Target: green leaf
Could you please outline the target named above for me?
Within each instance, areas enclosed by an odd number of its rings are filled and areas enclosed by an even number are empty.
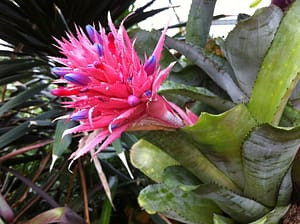
[[[226,57],[232,66],[240,88],[247,94],[248,98],[251,94],[256,77],[264,57],[274,37],[282,17],[283,13],[281,9],[273,4],[268,7],[262,8],[257,10],[254,15],[238,23],[233,30],[230,32],[225,41]]]
[[[66,207],[56,207],[58,208],[51,209],[44,212],[38,215],[27,222],[24,224],[39,224],[58,223],[56,222],[63,223],[71,223],[84,224],[86,223],[84,219],[82,218],[72,210],[70,208]]]
[[[64,131],[74,126],[76,124],[72,121],[63,120],[59,120],[56,125],[56,129],[55,130],[53,147],[52,154],[52,161],[50,167],[50,171],[51,171],[53,167],[56,160],[61,157],[62,154],[66,152],[67,149],[71,143],[72,139],[72,135],[67,135],[63,138],[62,139],[63,133]]]
[[[62,138],[63,134],[64,131],[68,129],[73,127],[75,124],[75,122],[71,121],[63,120],[59,120],[58,122],[57,120],[56,127],[54,137],[53,151],[53,155],[60,157],[66,150],[70,144],[72,139],[72,137],[71,135],[67,135]]]
[[[223,188],[216,185],[210,184],[206,184],[204,185],[200,185],[194,192],[198,194],[203,197],[213,200],[220,208],[232,218],[240,223],[248,223],[257,219],[266,214],[270,209],[254,200],[235,193]]]
[[[178,165],[179,163],[164,152],[154,145],[144,140],[140,140],[132,146],[130,153],[130,159],[132,164],[153,180],[157,182],[161,182],[164,169],[169,166]]]
[[[181,166],[170,166],[166,168],[165,167],[162,178],[162,182],[168,186],[173,187],[178,187],[182,190],[186,191],[190,191],[196,188],[201,182],[192,174],[183,167]]]
[[[23,103],[28,100],[36,94],[48,86],[48,84],[40,84],[26,90],[15,97],[11,99],[5,103],[0,107],[0,116],[11,109],[12,109]]]
[[[298,81],[300,76],[300,64],[298,63],[300,56],[300,29],[294,29],[299,26],[300,14],[300,1],[295,1],[282,20],[275,37],[267,54],[265,57],[257,77],[248,106],[250,112],[259,123],[272,123],[274,126],[278,124],[287,101]]]
[[[281,118],[279,126],[290,127],[300,126],[300,111],[292,107],[292,106],[288,104],[285,108]]]
[[[193,45],[202,47],[206,44],[210,29],[213,17],[213,13],[214,11],[216,0],[205,1],[201,0],[193,0],[190,9],[187,23],[186,28],[186,41],[187,43],[191,43]]]
[[[294,167],[295,166],[291,166],[288,171],[285,175],[281,183],[281,185],[279,188],[278,194],[277,197],[276,206],[285,206],[290,203],[292,193],[293,189],[293,185],[291,172],[292,168],[294,169]],[[295,165],[295,161],[294,159],[294,163]]]
[[[147,212],[151,214],[157,212],[162,213],[171,218],[185,223],[194,224],[213,224],[213,214],[220,214],[221,212],[217,206],[210,200],[199,196],[191,192],[187,192],[176,188],[171,188],[163,184],[158,184],[154,185],[151,185],[142,190],[138,198],[138,201],[141,207],[143,207]]]
[[[288,171],[300,146],[300,127],[289,129],[277,128],[267,125],[256,128],[252,131],[243,146],[242,153],[245,181],[244,194],[270,207],[274,207],[276,204],[278,193],[284,177]],[[287,187],[290,183],[284,183]],[[290,194],[290,192],[285,192],[285,194]],[[281,192],[281,197],[285,197],[282,194]],[[291,181],[287,179],[284,181]],[[288,189],[291,190],[290,186]]]
[[[199,150],[197,142],[189,137],[188,135],[182,131],[152,131],[140,136],[150,142],[154,144],[169,155],[174,159],[180,163],[183,167],[189,171],[204,183],[215,183],[221,186],[223,186],[236,192],[241,192],[241,189],[225,174],[219,169]],[[148,160],[148,157],[144,158]],[[155,164],[158,164],[157,160]],[[160,160],[159,162],[164,162]],[[154,165],[153,163],[150,165]]]
[[[169,81],[165,81],[161,86],[159,90],[159,93],[164,94],[170,94],[186,96],[204,103],[211,107],[223,112],[235,106],[231,101],[229,101],[221,98],[217,96],[216,95],[205,88],[199,87],[195,87],[177,83],[175,82]]]
[[[226,112],[218,115],[213,115],[205,113],[202,113],[198,121],[195,125],[182,128],[182,130],[195,140],[196,140],[200,147],[201,152],[221,170],[233,180],[238,186],[242,188],[244,184],[244,179],[242,171],[241,173],[242,168],[241,149],[242,144],[245,138],[250,131],[256,124],[249,113],[245,105],[241,104]]]
[[[213,219],[213,224],[234,224],[234,221],[232,219],[216,214],[214,214]]]

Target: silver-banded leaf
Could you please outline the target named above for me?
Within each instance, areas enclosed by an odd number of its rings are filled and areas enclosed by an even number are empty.
[[[241,104],[219,115],[213,115],[205,113],[202,113],[198,121],[195,125],[186,127],[182,129],[185,132],[195,140],[199,144],[201,152],[205,154],[215,165],[233,180],[236,184],[242,188],[244,184],[244,179],[242,171],[241,173],[242,167],[241,150],[240,150],[245,138],[256,123],[252,118],[245,105]]]
[[[192,192],[183,191],[178,188],[171,188],[166,185],[162,184],[154,184],[156,185],[151,185],[145,188],[141,191],[139,196],[138,201],[141,207],[145,209],[148,213],[152,214],[158,212],[162,213],[167,216],[173,219],[189,224],[213,224],[213,214],[221,214],[221,210],[210,200],[202,197]]]
[[[269,7],[262,8],[257,10],[254,15],[238,23],[233,30],[229,34],[225,42],[225,51],[226,57],[232,66],[240,88],[245,92],[248,97],[251,95],[252,89],[258,72],[264,57],[271,44],[283,15],[282,9],[274,5],[270,5]]]
[[[258,219],[271,210],[260,203],[256,201],[233,192],[213,184],[203,184],[198,187],[194,192],[203,197],[210,199],[216,203],[221,209],[233,219],[239,223],[245,224]]]
[[[289,204],[290,202],[292,192],[293,188],[292,176],[291,174],[292,166],[291,166],[288,171],[285,175],[281,183],[281,185],[279,189],[277,197],[276,206],[285,206]]]
[[[132,165],[139,169],[142,172],[153,180],[157,182],[161,182],[164,169],[169,166],[179,165],[179,163],[168,155],[168,154],[164,152],[160,149],[154,145],[144,140],[139,140],[138,142],[133,145],[130,151],[130,158]]]
[[[267,125],[255,128],[251,133],[248,138],[244,143],[242,151],[243,164],[245,180],[244,194],[255,199],[256,200],[267,206],[273,207],[276,205],[278,193],[283,179],[291,165],[300,146],[300,127],[289,129],[277,128]],[[288,182],[283,184],[289,186]],[[286,191],[285,194],[289,194],[291,193]],[[281,197],[285,197],[282,194]],[[288,179],[284,180],[288,181]]]
[[[248,106],[251,113],[259,123],[272,123],[274,126],[278,124],[287,101],[298,81],[300,76],[300,65],[299,61],[300,55],[300,29],[298,29],[300,22],[300,1],[295,1],[282,19],[274,39],[264,59],[256,80]]]
[[[236,192],[241,192],[241,189],[227,176],[219,169],[199,150],[197,142],[191,138],[185,133],[181,131],[150,131],[141,137],[154,144],[173,158],[177,161],[186,169],[196,176],[198,179],[204,183],[215,183],[219,185]]]

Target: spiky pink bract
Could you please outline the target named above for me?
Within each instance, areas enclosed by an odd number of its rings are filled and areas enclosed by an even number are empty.
[[[101,151],[121,135],[125,130],[141,130],[178,128],[194,123],[197,117],[190,112],[186,113],[174,104],[169,102],[163,97],[157,94],[158,89],[169,73],[174,63],[170,64],[167,68],[160,70],[158,63],[160,59],[165,37],[166,28],[163,32],[152,55],[146,59],[144,65],[140,60],[128,35],[123,25],[116,29],[109,15],[108,22],[111,31],[107,34],[101,26],[99,32],[89,25],[86,27],[87,35],[79,28],[76,35],[68,34],[68,39],[57,40],[58,46],[65,58],[53,58],[65,67],[54,68],[53,72],[60,76],[58,83],[64,83],[64,86],[53,90],[53,95],[68,97],[70,101],[65,102],[65,107],[75,109],[71,114],[63,117],[81,122],[79,125],[65,131],[64,135],[79,132],[90,132],[91,138],[86,138],[84,145],[71,155],[71,159],[75,160],[100,144],[97,152]]]

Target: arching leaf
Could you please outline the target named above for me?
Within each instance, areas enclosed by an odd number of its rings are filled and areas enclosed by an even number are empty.
[[[278,193],[283,179],[289,169],[300,146],[300,127],[289,129],[277,128],[267,125],[255,128],[250,134],[249,137],[245,142],[243,146],[242,153],[244,171],[245,181],[245,186],[244,191],[245,195],[251,197],[265,205],[272,207],[276,205]],[[285,192],[285,195],[290,194],[290,192]],[[287,187],[290,183],[284,183]],[[284,181],[291,181],[291,179],[287,179]],[[290,187],[286,189],[291,190]]]
[[[254,15],[238,23],[233,30],[229,34],[226,39],[225,44],[226,52],[225,50],[226,57],[232,66],[240,88],[246,93],[248,97],[251,95],[252,89],[258,72],[264,57],[274,37],[282,17],[283,13],[281,9],[273,4],[268,7],[262,8],[257,10]]]
[[[187,133],[200,145],[200,149],[213,163],[236,183],[242,188],[244,180],[243,174],[240,171],[242,170],[241,147],[245,138],[249,132],[257,123],[252,118],[245,105],[241,104],[226,112],[218,115],[213,115],[205,113],[202,113],[198,121],[195,125],[183,128],[182,130]]]

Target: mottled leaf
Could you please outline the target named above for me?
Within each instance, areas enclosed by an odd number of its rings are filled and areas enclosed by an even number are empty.
[[[154,185],[151,185],[142,190],[138,198],[138,201],[141,207],[143,207],[147,212],[152,213],[160,212],[173,219],[189,224],[213,224],[213,214],[220,214],[221,212],[219,209],[211,200],[201,197],[194,193],[181,190],[178,188],[171,188],[163,184],[158,184]]]
[[[130,153],[130,159],[132,164],[153,180],[157,182],[161,182],[164,169],[169,166],[178,165],[179,163],[164,152],[154,145],[144,140],[141,140],[132,146]]]
[[[165,167],[162,178],[162,182],[167,185],[171,187],[177,187],[185,191],[190,191],[196,188],[201,182],[193,175],[183,167],[181,166],[170,166],[166,168]]]

